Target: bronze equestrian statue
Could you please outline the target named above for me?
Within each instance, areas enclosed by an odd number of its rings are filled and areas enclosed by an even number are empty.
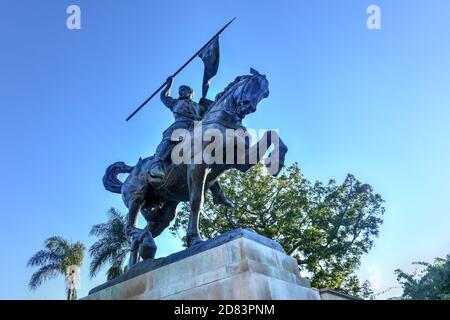
[[[245,172],[262,160],[265,160],[266,167],[271,168],[270,174],[277,175],[283,166],[287,148],[276,131],[268,131],[255,145],[251,145],[246,136],[247,130],[242,124],[244,117],[256,111],[258,103],[269,95],[269,83],[265,76],[251,68],[249,75],[239,76],[211,101],[201,106],[192,101],[193,91],[187,87],[180,88],[178,101],[169,97],[173,79],[169,79],[169,83],[162,94],[162,101],[174,112],[175,124],[166,131],[155,155],[138,161],[133,167],[120,162],[114,163],[108,167],[103,178],[103,184],[107,190],[122,195],[124,203],[129,210],[126,234],[132,237],[132,254],[130,260],[130,266],[138,261],[138,254],[144,259],[153,259],[156,252],[155,238],[164,230],[175,217],[177,205],[181,202],[189,201],[190,213],[187,235],[187,242],[190,247],[203,241],[199,231],[199,219],[206,192],[209,188],[215,198],[223,197],[218,203],[227,204],[218,184],[218,178],[228,170],[235,169]],[[191,123],[201,119],[198,124],[203,132],[214,131],[222,134],[223,140],[222,149],[223,159],[211,161],[207,155],[201,162],[195,161],[196,154],[189,155],[191,161],[175,164],[168,155],[175,150],[174,137],[175,129],[183,129],[189,133],[180,144],[195,145],[195,128]],[[143,229],[138,229],[135,225],[139,211],[147,221],[147,226]],[[123,184],[116,176],[120,173],[129,173]],[[210,142],[202,140],[200,148],[202,152],[206,150]],[[232,162],[224,157],[230,150],[234,150]],[[265,152],[273,146],[273,151],[264,159]],[[243,157],[239,158],[240,146],[244,146]],[[234,133],[230,140],[230,131]]]

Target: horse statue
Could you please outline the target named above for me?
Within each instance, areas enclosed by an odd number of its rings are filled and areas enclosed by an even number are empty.
[[[276,168],[269,173],[276,176],[283,166],[287,147],[279,137],[277,132],[273,130],[266,132],[256,144],[250,145],[247,129],[241,124],[245,116],[256,111],[258,103],[269,95],[269,83],[265,76],[251,68],[250,75],[239,76],[226,87],[223,92],[219,93],[208,109],[199,125],[185,134],[183,139],[174,140],[179,142],[172,151],[172,159],[176,147],[184,145],[188,147],[199,143],[195,136],[195,131],[200,129],[204,132],[213,132],[218,148],[213,154],[205,152],[211,142],[201,139],[199,149],[190,154],[183,152],[184,161],[175,164],[169,157],[163,164],[165,175],[163,181],[154,178],[149,173],[155,160],[153,156],[141,160],[133,167],[121,162],[116,162],[108,167],[103,178],[104,187],[111,192],[121,194],[128,211],[128,219],[125,233],[132,238],[130,266],[138,262],[140,256],[143,260],[155,258],[156,248],[154,240],[175,218],[177,205],[181,202],[189,201],[190,213],[186,238],[188,246],[195,246],[203,241],[199,231],[199,219],[206,191],[218,186],[217,182],[222,174],[231,169],[235,169],[245,172],[264,159],[267,168]],[[136,220],[139,211],[148,223],[144,230],[136,227]],[[116,176],[121,173],[129,173],[123,184]],[[272,150],[266,158],[263,157],[272,146]],[[232,160],[224,158],[232,152]]]

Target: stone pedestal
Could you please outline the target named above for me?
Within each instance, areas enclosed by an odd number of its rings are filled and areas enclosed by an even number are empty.
[[[309,281],[300,276],[296,260],[286,254],[281,246],[276,242],[244,229],[237,229],[195,246],[169,256],[165,258],[142,262],[136,265],[125,274],[92,290],[85,299],[95,300],[104,299],[164,299],[205,300],[209,299],[226,300],[242,299],[249,300],[279,300],[286,299],[321,300],[319,290],[310,287]]]

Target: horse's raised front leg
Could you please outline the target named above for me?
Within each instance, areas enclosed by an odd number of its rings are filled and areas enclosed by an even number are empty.
[[[264,155],[271,146],[273,146],[273,149],[267,157],[264,162],[267,169],[270,174],[276,176],[281,170],[284,165],[285,156],[288,150],[287,146],[283,142],[276,131],[272,130],[264,133],[263,137],[254,145],[246,149],[245,154],[246,164],[236,164],[232,167],[240,171],[245,172],[254,166],[263,159]]]
[[[192,246],[201,242],[204,241],[201,237],[199,233],[199,221],[201,210],[203,206],[204,200],[204,196],[205,184],[207,172],[206,166],[201,164],[188,165],[187,172],[189,194],[190,210],[190,214],[187,233],[187,245]]]
[[[217,205],[222,205],[230,208],[234,208],[234,204],[227,198],[222,190],[220,185],[218,181],[216,181],[210,188],[211,193],[213,197],[213,203]]]

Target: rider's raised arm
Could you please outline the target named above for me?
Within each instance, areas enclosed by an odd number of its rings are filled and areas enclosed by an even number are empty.
[[[167,108],[168,107],[171,111],[175,105],[177,100],[171,97],[170,98],[170,93],[173,83],[174,80],[173,77],[169,77],[167,80],[167,84],[165,88],[161,91],[160,98],[161,100]]]

